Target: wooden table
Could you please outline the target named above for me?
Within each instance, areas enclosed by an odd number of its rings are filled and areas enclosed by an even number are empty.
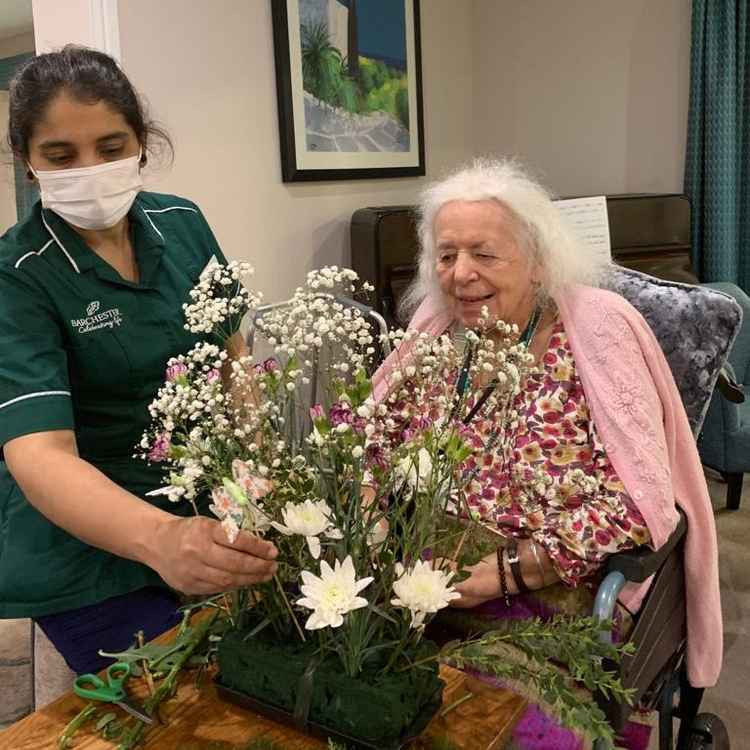
[[[272,741],[285,750],[325,750],[327,744],[219,699],[210,678],[195,686],[195,672],[186,670],[180,673],[177,696],[162,703],[160,712],[164,722],[148,728],[142,748],[149,750],[243,750],[251,740],[263,738]],[[446,682],[443,705],[448,707],[470,691],[473,697],[460,703],[443,716],[439,712],[425,731],[425,737],[447,737],[463,750],[500,750],[506,745],[511,731],[526,706],[526,701],[513,693],[495,688],[448,667],[441,667],[441,676]],[[86,704],[71,691],[44,708],[19,721],[0,733],[0,750],[56,750],[58,738],[66,726]],[[74,735],[73,746],[76,750],[113,750],[116,745],[101,738],[95,731],[95,722],[89,722]],[[131,678],[127,685],[128,693],[135,702],[142,702],[148,695],[144,680]],[[125,715],[121,709],[102,705],[99,715],[111,711]],[[419,739],[414,748],[430,747],[428,739]],[[173,636],[168,633],[156,640],[169,641]]]

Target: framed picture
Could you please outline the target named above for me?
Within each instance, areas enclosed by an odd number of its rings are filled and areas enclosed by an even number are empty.
[[[282,168],[283,182],[411,176],[425,175],[419,11],[419,0],[271,0],[272,6]]]

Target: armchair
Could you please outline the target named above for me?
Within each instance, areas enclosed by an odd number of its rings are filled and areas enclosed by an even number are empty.
[[[750,471],[750,401],[743,400],[741,392],[731,399],[717,390],[711,400],[698,443],[703,464],[719,471],[727,482],[727,509],[734,510],[739,509],[744,472]],[[741,306],[743,313],[743,324],[730,352],[726,368],[729,376],[747,392],[750,388],[750,297],[741,289],[732,283],[718,282],[701,285],[731,296]]]

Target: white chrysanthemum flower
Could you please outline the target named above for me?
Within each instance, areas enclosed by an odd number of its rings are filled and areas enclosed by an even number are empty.
[[[301,575],[303,583],[301,590],[305,597],[298,600],[297,604],[313,611],[305,624],[305,629],[312,630],[328,627],[336,628],[343,624],[343,616],[351,611],[367,606],[368,600],[357,595],[373,581],[373,577],[367,577],[357,580],[351,556],[347,556],[343,562],[336,560],[333,570],[326,561],[321,561],[321,573],[320,578],[308,571],[302,571]]]
[[[411,627],[417,628],[423,625],[426,614],[435,613],[439,610],[448,606],[449,602],[460,597],[460,593],[449,585],[454,573],[433,569],[430,561],[424,561],[418,560],[409,570],[405,570],[401,563],[396,563],[396,572],[399,577],[393,584],[393,592],[397,596],[390,601],[393,606],[409,609],[412,616]]]
[[[319,536],[323,534],[330,538],[338,539],[342,538],[341,532],[333,525],[331,518],[332,510],[324,500],[314,501],[309,499],[298,504],[287,502],[282,512],[284,523],[272,522],[272,526],[282,533],[289,536],[297,534],[305,537],[311,554],[315,560],[320,557],[321,547]]]
[[[421,448],[418,452],[416,456],[410,455],[400,461],[395,469],[397,476],[403,481],[405,481],[412,487],[428,483],[431,477],[433,468],[431,457],[427,449]]]

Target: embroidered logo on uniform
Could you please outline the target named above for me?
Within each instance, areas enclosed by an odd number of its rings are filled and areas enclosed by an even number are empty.
[[[112,329],[121,325],[122,321],[122,317],[118,307],[99,312],[101,306],[99,301],[93,301],[86,307],[86,317],[78,319],[70,319],[71,326],[81,334],[107,328]]]

